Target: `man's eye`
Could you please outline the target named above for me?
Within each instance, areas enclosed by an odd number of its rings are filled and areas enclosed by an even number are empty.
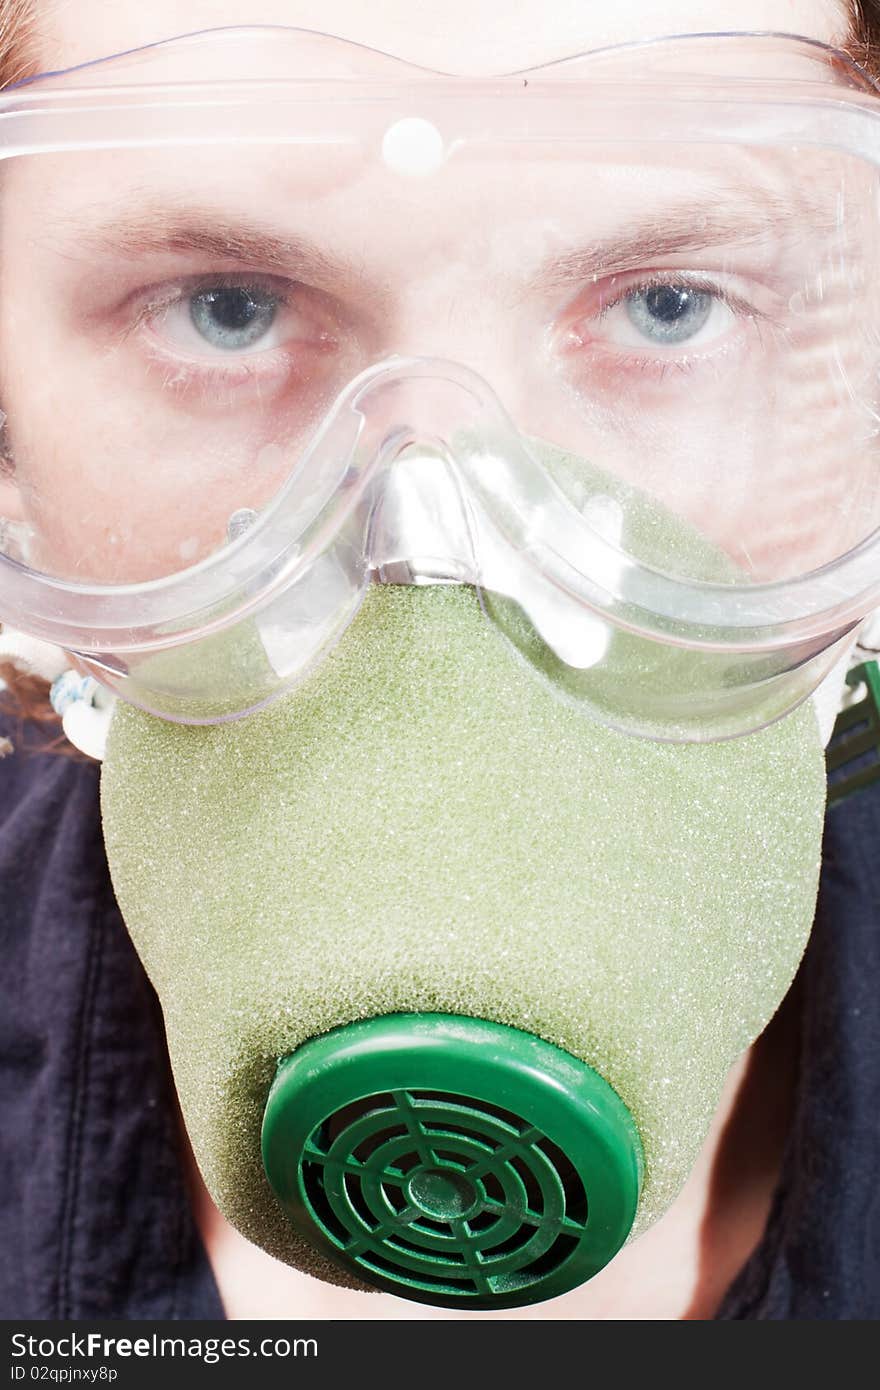
[[[137,312],[136,321],[150,330],[164,349],[213,363],[212,371],[225,369],[219,358],[228,358],[227,367],[233,367],[237,358],[264,357],[268,360],[278,349],[326,338],[326,323],[319,309],[302,288],[290,282],[261,283],[257,280],[216,278],[161,289]]]
[[[583,339],[592,338],[616,347],[637,348],[666,348],[708,346],[724,335],[735,322],[737,308],[719,288],[691,284],[683,280],[634,285],[603,305],[591,325],[584,323],[579,328]]]
[[[627,294],[623,302],[630,322],[648,341],[660,345],[679,344],[692,338],[706,325],[716,300],[709,293],[682,285],[666,284],[638,290]]]
[[[253,287],[231,286],[205,289],[189,297],[190,318],[197,333],[212,347],[225,351],[241,351],[254,347],[269,335],[276,318],[281,300],[270,292]]]

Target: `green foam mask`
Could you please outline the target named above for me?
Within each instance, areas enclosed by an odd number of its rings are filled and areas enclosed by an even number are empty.
[[[759,733],[717,744],[666,744],[621,734],[595,721],[504,637],[470,587],[372,587],[346,635],[301,686],[261,712],[221,726],[179,726],[119,704],[110,731],[101,784],[105,837],[115,890],[131,936],[162,1003],[172,1066],[194,1153],[214,1202],[237,1229],[276,1258],[332,1282],[463,1308],[511,1306],[554,1296],[586,1280],[669,1207],[695,1162],[731,1064],[767,1025],[792,980],[813,922],[826,785],[822,743],[810,703]]]

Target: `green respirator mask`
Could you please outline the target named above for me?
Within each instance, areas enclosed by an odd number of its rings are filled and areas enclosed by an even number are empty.
[[[743,737],[673,742],[684,710],[706,723],[778,699],[778,682],[715,688],[716,659],[615,632],[598,662],[577,671],[549,648],[519,602],[472,584],[371,583],[341,638],[291,692],[245,718],[208,726],[179,725],[119,703],[110,730],[102,778],[104,830],[115,890],[133,940],[163,1005],[173,1072],[195,1156],[214,1201],[237,1230],[278,1259],[329,1281],[457,1308],[506,1308],[554,1297],[587,1280],[670,1206],[697,1157],[730,1065],[767,1025],[792,980],[809,934],[816,896],[825,792],[822,738],[811,701]],[[570,492],[573,479],[621,502],[626,533],[729,579],[729,563],[656,505],[585,465],[544,448],[543,465]],[[166,691],[185,687],[193,656],[173,650],[140,667],[140,679]],[[258,619],[237,647],[239,673],[266,663]],[[624,729],[646,708],[665,738],[607,727],[616,696]],[[220,634],[199,667],[229,660],[228,634]]]

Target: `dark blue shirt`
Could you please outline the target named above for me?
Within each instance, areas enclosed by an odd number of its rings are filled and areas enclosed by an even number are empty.
[[[99,767],[40,752],[18,752],[0,761],[0,951],[0,1317],[9,1319],[224,1318],[224,1311],[188,1197],[161,1011],[125,929],[113,896],[102,841],[98,795]],[[874,1319],[880,1316],[880,788],[880,783],[828,811],[821,888],[814,931],[799,975],[800,1052],[794,1113],[778,1186],[763,1240],[722,1301],[720,1319]],[[21,729],[0,720],[0,730],[21,746]],[[25,742],[38,736],[29,725]]]

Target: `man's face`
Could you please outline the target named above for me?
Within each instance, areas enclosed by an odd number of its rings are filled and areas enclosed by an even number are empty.
[[[822,152],[803,153],[794,190],[786,154],[743,149],[625,150],[575,166],[563,147],[463,153],[426,179],[402,177],[393,160],[366,162],[356,143],[96,150],[14,161],[4,174],[0,276],[0,393],[15,481],[0,481],[0,515],[25,518],[36,533],[30,563],[71,580],[133,582],[184,569],[222,545],[231,515],[264,506],[277,492],[334,399],[361,370],[393,354],[449,359],[481,373],[520,431],[592,460],[659,499],[754,579],[780,579],[817,567],[861,539],[843,504],[856,492],[866,450],[853,449],[842,464],[835,440],[874,438],[868,387],[877,363],[864,338],[876,321],[853,246],[873,205],[869,174],[837,159],[831,176]],[[322,30],[438,70],[487,74],[529,67],[607,45],[665,34],[715,30],[778,30],[841,42],[848,26],[844,5],[830,0],[753,0],[713,7],[691,0],[615,5],[464,4],[433,5],[265,2],[244,12],[236,0],[199,0],[186,10],[186,30],[241,24],[282,24]],[[171,0],[146,7],[94,2],[84,6],[47,6],[42,66],[58,69],[169,37],[185,26]],[[713,232],[706,249],[612,251],[640,223],[703,226],[738,183],[764,218],[769,204],[785,213],[772,236]],[[147,74],[152,81],[237,75],[234,69],[159,53]],[[658,333],[663,311],[678,305],[677,342]],[[587,270],[577,259],[584,244],[612,249]],[[843,196],[848,220],[828,237]],[[820,379],[802,366],[817,360],[831,365]],[[292,75],[285,51],[273,76]]]
[[[701,549],[762,579],[801,573],[841,539],[810,505],[819,486],[850,484],[835,436],[874,428],[859,412],[870,367],[858,328],[878,320],[852,290],[874,185],[856,160],[835,164],[818,144],[792,171],[776,150],[601,146],[586,159],[570,142],[472,138],[480,123],[457,90],[442,132],[453,154],[423,177],[363,119],[318,125],[321,142],[174,144],[173,111],[156,104],[173,140],[161,147],[87,150],[18,161],[3,192],[0,339],[18,350],[0,357],[0,395],[22,508],[37,533],[37,560],[72,579],[142,580],[179,570],[222,544],[229,517],[270,500],[338,394],[362,370],[396,353],[452,361],[482,376],[521,433],[630,483],[701,535]],[[265,1186],[258,1153],[262,1106],[279,1056],[356,1017],[438,1012],[492,1019],[554,1042],[605,1075],[638,1122],[647,1157],[643,1223],[668,1205],[700,1144],[725,1071],[777,1007],[801,955],[814,901],[824,775],[816,728],[807,708],[755,738],[681,749],[600,730],[502,644],[468,586],[375,586],[329,662],[272,708],[234,725],[184,730],[122,707],[114,723],[103,780],[105,833],[118,901],[162,1003],[183,1112],[212,1196],[249,1237],[292,1264],[305,1261]],[[713,9],[691,2],[658,6],[480,6],[360,6],[195,4],[187,9],[187,28],[256,22],[315,27],[435,69],[496,74],[655,34],[731,28],[800,31],[827,41],[844,37],[845,15],[833,5],[753,3]],[[46,66],[64,65],[170,36],[181,24],[171,3],[149,8],[106,6],[60,11],[46,40]],[[196,47],[155,53],[153,81],[243,76],[247,44],[238,39],[221,74],[187,65]],[[268,36],[259,75],[285,77],[307,46]],[[368,69],[375,60],[334,45],[332,62]],[[725,202],[746,220],[723,231],[715,214]],[[296,135],[316,108],[307,100],[290,120]]]

